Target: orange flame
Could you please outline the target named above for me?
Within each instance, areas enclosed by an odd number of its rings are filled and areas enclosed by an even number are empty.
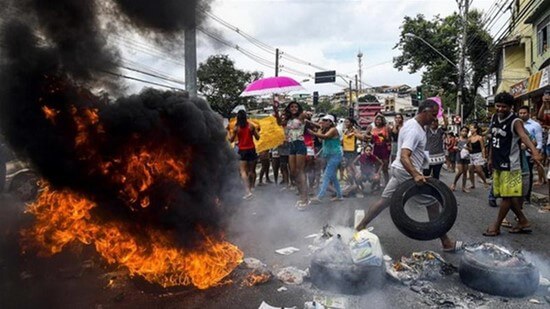
[[[165,287],[180,285],[193,285],[200,289],[205,289],[219,284],[242,261],[243,253],[235,246],[219,238],[206,235],[204,231],[199,229],[205,240],[205,245],[197,251],[186,251],[173,245],[174,241],[170,235],[156,230],[145,231],[151,240],[146,243],[128,232],[125,224],[121,222],[98,223],[92,217],[90,212],[97,204],[66,190],[58,191],[52,191],[49,187],[45,187],[37,201],[30,205],[27,211],[35,215],[37,220],[33,227],[22,232],[26,244],[25,251],[32,246],[36,246],[42,255],[50,255],[60,252],[66,245],[75,240],[87,244],[93,244],[100,255],[110,263],[117,263],[126,267],[132,275],[138,275],[153,283],[157,283]]]
[[[270,280],[271,276],[269,273],[261,273],[251,272],[243,281],[242,285],[244,286],[248,286],[250,287],[259,284],[264,283]]]
[[[56,110],[47,106],[43,106],[42,109],[43,112],[45,116],[45,118],[54,124],[55,124],[55,119],[57,115],[58,113],[59,115],[59,111]]]

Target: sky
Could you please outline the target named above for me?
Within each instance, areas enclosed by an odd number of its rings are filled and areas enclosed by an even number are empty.
[[[274,76],[275,47],[282,52],[279,62],[281,67],[279,75],[292,77],[303,84],[303,94],[317,91],[321,94],[329,94],[340,91],[348,85],[348,78],[338,78],[336,83],[324,84],[315,84],[312,78],[317,71],[334,70],[339,74],[353,78],[358,72],[358,52],[362,51],[362,87],[371,86],[407,84],[412,87],[421,84],[421,73],[410,74],[405,70],[399,71],[393,67],[392,59],[400,53],[395,47],[401,32],[400,28],[405,16],[413,17],[421,13],[430,21],[434,15],[447,16],[458,10],[457,0],[408,1],[340,0],[213,0],[211,9],[197,35],[197,64],[204,62],[210,55],[225,54],[235,61],[236,68],[249,71],[262,71],[265,77]],[[129,37],[121,40],[124,57],[135,67],[150,70],[167,77],[184,81],[183,53],[171,54],[162,50],[151,42],[146,42],[139,38]],[[473,0],[470,7],[488,13],[494,11],[494,5],[509,2],[505,0]],[[162,80],[156,80],[148,76],[141,76],[133,70],[130,75],[168,85],[184,86]],[[131,84],[132,91],[147,85],[136,82]],[[238,33],[235,28],[246,35],[248,39]],[[498,27],[494,26],[489,32],[496,31]]]

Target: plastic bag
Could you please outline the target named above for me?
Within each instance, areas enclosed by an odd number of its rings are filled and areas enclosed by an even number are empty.
[[[353,262],[356,264],[361,265],[380,266],[382,265],[383,255],[381,247],[378,236],[371,232],[367,230],[362,230],[356,233],[355,233],[349,244]]]

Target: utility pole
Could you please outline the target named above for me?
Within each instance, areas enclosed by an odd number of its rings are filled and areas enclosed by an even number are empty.
[[[352,107],[352,93],[353,95],[352,90],[352,82],[353,81],[349,80],[349,106],[347,107]]]
[[[465,51],[467,35],[467,21],[469,6],[469,0],[464,0],[464,6],[462,6],[462,1],[459,2],[459,8],[462,14],[462,37],[460,49],[459,79],[458,84],[457,99],[456,114],[460,114],[461,118],[461,122],[464,122],[463,115],[463,99],[462,90],[464,86],[464,79],[465,55]]]
[[[280,49],[276,48],[276,52],[275,57],[276,57],[275,62],[275,75],[277,78],[279,71],[279,50]]]
[[[197,84],[196,43],[196,31],[195,26],[192,26],[184,29],[184,49],[185,71],[185,85],[187,91],[191,97],[197,96]]]
[[[359,93],[361,92],[362,72],[362,60],[363,54],[360,49],[357,54],[358,60],[358,68],[359,82],[359,86],[358,88],[356,84],[356,87]],[[357,79],[357,76],[356,77]],[[357,85],[357,82],[356,83]]]

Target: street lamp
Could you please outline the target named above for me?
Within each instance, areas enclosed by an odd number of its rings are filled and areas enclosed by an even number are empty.
[[[430,47],[430,48],[436,52],[451,64],[456,68],[459,69],[459,67],[442,53],[424,39],[414,34],[410,33],[405,33],[404,35],[405,37],[416,38],[420,40]]]

